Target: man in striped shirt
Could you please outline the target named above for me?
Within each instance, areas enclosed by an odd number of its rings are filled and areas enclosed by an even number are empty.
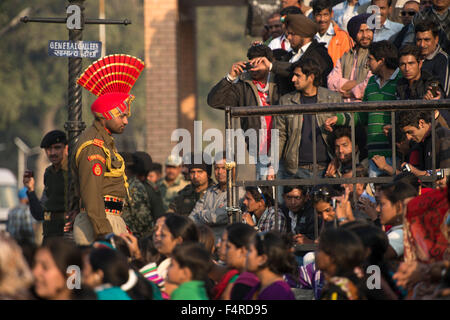
[[[373,42],[369,48],[368,67],[374,75],[370,78],[363,97],[363,101],[373,101],[396,100],[396,88],[398,79],[402,76],[398,66],[397,48],[391,42],[384,40],[385,41]],[[361,124],[367,125],[368,136],[367,141],[369,164],[369,176],[373,177],[378,176],[382,173],[386,163],[392,166],[392,154],[390,141],[383,131],[383,127],[391,124],[391,119],[390,112],[369,112],[358,114]]]

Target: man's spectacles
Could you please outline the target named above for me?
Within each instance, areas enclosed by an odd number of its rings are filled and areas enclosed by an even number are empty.
[[[401,15],[404,16],[408,15],[412,17],[413,16],[417,13],[414,11],[401,11]]]

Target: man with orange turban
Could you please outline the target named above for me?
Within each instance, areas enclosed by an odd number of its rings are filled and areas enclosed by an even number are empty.
[[[79,245],[89,245],[95,240],[111,233],[119,234],[129,232],[121,216],[124,202],[129,193],[124,160],[118,152],[112,134],[122,134],[128,122],[131,112],[130,107],[134,97],[129,93],[135,82],[144,68],[144,63],[139,59],[126,55],[111,55],[100,59],[87,68],[78,80],[77,83],[98,96],[90,108],[95,118],[93,125],[86,130],[80,137],[72,155],[71,169],[74,180],[76,198],[80,200],[80,212],[75,219],[73,229],[74,240]]]

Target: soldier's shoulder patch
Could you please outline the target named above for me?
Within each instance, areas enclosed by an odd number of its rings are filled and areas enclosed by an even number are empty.
[[[94,139],[93,142],[94,145],[99,147],[103,147],[104,143],[104,141],[99,139]]]
[[[93,155],[88,156],[88,161],[98,160],[102,162],[104,165],[106,161],[104,157],[98,154],[95,154]]]
[[[92,168],[93,174],[96,176],[100,176],[102,174],[103,170],[102,166],[98,163],[96,163]]]

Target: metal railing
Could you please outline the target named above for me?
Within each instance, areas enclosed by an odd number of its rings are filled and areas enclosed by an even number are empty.
[[[316,113],[350,113],[350,119],[352,150],[352,178],[321,178],[317,176],[316,135],[313,134],[313,177],[308,179],[290,179],[260,180],[250,181],[240,180],[232,181],[232,170],[227,170],[227,211],[230,223],[241,221],[240,211],[237,205],[238,188],[249,186],[274,186],[275,211],[278,215],[278,186],[295,185],[340,184],[373,183],[388,183],[393,181],[393,176],[387,177],[356,177],[356,148],[354,112],[391,111],[392,153],[392,168],[397,169],[396,150],[396,134],[395,111],[410,110],[429,110],[432,114],[431,118],[432,160],[432,175],[420,177],[422,182],[432,182],[435,187],[436,176],[436,123],[434,111],[438,109],[450,109],[450,99],[442,100],[403,100],[338,103],[312,104],[286,105],[276,105],[264,107],[225,107],[226,155],[233,155],[235,163],[237,153],[233,150],[232,136],[231,132],[234,128],[232,120],[243,117],[288,115],[293,114],[312,114],[312,128],[315,128],[316,118]],[[316,249],[316,245],[296,245],[296,250],[307,251]],[[317,213],[314,209],[315,221],[315,238],[318,238],[318,220]],[[275,223],[278,229],[278,216]],[[236,165],[236,177],[238,168]],[[229,168],[234,167],[232,164]]]

